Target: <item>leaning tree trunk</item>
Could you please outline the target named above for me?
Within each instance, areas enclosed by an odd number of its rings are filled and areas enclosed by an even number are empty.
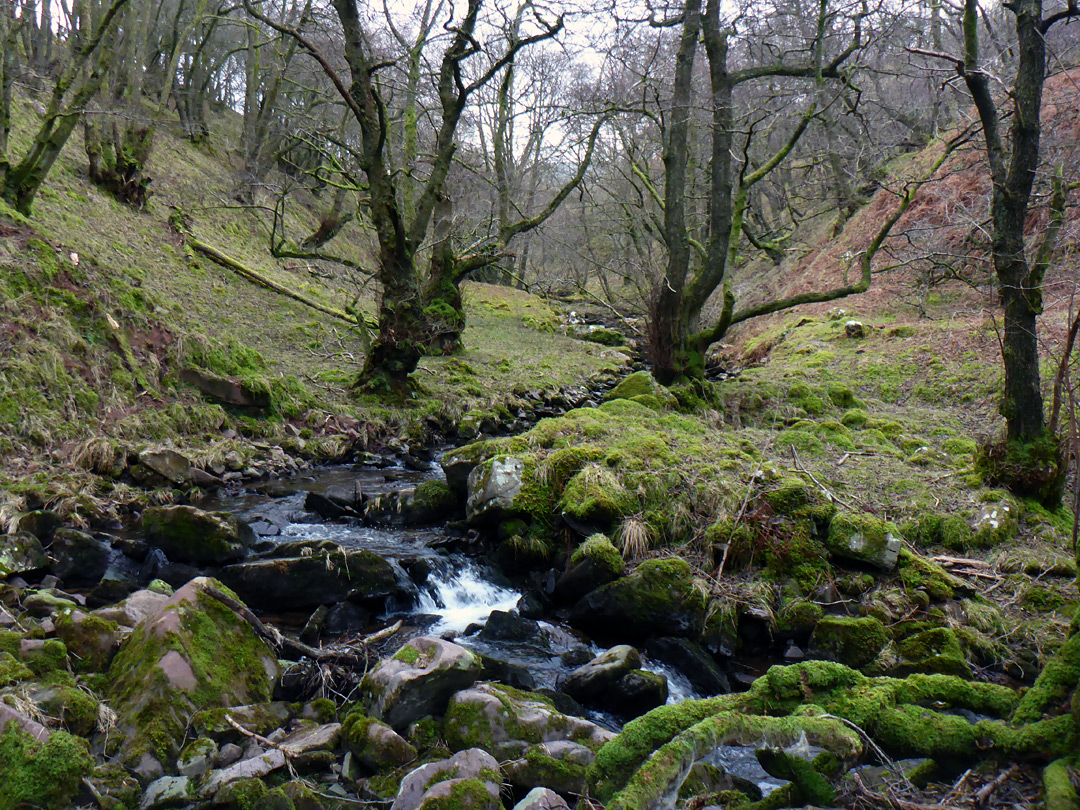
[[[452,202],[444,195],[439,201],[434,211],[432,256],[424,294],[424,313],[427,320],[427,336],[425,348],[429,354],[452,355],[462,349],[461,337],[465,324],[464,306],[460,290],[461,274],[458,269],[453,250],[451,235],[452,215]]]
[[[383,289],[379,312],[379,328],[358,378],[358,388],[372,392],[388,391],[402,393],[408,388],[409,377],[425,353],[423,348],[426,337],[426,323],[415,273],[410,260],[406,266],[396,257],[385,257],[379,271]]]

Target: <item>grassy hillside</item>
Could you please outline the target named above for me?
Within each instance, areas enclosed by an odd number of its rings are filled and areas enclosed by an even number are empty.
[[[173,120],[161,122],[149,170],[155,194],[144,212],[122,206],[88,182],[80,135],[73,136],[37,200],[31,220],[4,209],[0,216],[0,452],[5,458],[0,485],[9,495],[29,492],[48,501],[63,496],[66,510],[76,508],[71,493],[103,494],[100,483],[82,474],[80,467],[107,469],[113,457],[139,447],[177,442],[193,453],[220,455],[235,445],[257,454],[246,439],[270,439],[291,452],[332,457],[356,435],[376,441],[421,433],[428,416],[449,424],[466,412],[492,413],[526,390],[555,390],[616,364],[601,347],[561,336],[557,314],[542,300],[508,288],[469,284],[465,290],[469,319],[463,355],[453,358],[427,358],[421,364],[412,401],[392,407],[354,396],[350,385],[362,361],[367,335],[359,328],[247,280],[187,247],[175,224],[262,275],[329,308],[374,309],[370,280],[323,267],[273,259],[268,250],[269,215],[265,207],[245,207],[235,200],[237,169],[232,163],[238,118],[229,113],[216,120],[210,144],[196,147],[183,139]],[[209,401],[177,375],[190,366],[235,379],[270,398],[268,410],[232,409]],[[367,234],[353,223],[335,244],[335,251],[361,263],[368,256]],[[16,155],[36,122],[32,98],[18,97],[12,150]],[[289,215],[299,234],[314,228],[326,200],[310,194]]]

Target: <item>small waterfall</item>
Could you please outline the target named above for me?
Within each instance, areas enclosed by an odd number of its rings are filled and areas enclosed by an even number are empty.
[[[467,561],[457,568],[435,571],[429,577],[427,586],[421,593],[416,612],[441,617],[429,632],[436,634],[449,632],[460,633],[473,623],[484,623],[493,611],[510,611],[516,606],[521,594],[514,590],[497,585],[487,580],[482,570],[473,562]]]

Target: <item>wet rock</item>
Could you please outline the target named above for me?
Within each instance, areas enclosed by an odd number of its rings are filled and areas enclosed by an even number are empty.
[[[327,636],[334,637],[359,634],[368,625],[373,615],[362,606],[347,602],[339,602],[328,610],[323,631]]]
[[[479,634],[480,638],[487,640],[498,640],[516,642],[544,641],[543,631],[535,620],[525,618],[513,612],[501,611],[493,611]]]
[[[481,679],[499,682],[515,688],[530,691],[535,688],[535,679],[532,673],[524,666],[507,661],[487,656],[481,655],[484,668]]]
[[[398,585],[393,567],[383,558],[367,550],[337,550],[313,555],[243,562],[224,567],[219,574],[222,581],[237,592],[246,603],[255,608],[289,610],[339,602],[347,599],[367,603],[379,610],[385,598],[397,593]]]
[[[48,590],[40,590],[25,597],[23,601],[23,608],[33,616],[44,617],[51,616],[61,611],[74,609],[78,604],[67,595],[53,589]]]
[[[123,741],[119,754],[120,760],[147,774],[159,769],[175,757],[183,741],[189,717],[199,710],[267,701],[279,674],[278,660],[250,625],[207,593],[208,588],[222,588],[219,582],[199,577],[178,590],[160,609],[142,621],[123,644],[111,665],[104,694],[118,717],[118,731]]]
[[[902,543],[893,525],[878,518],[864,514],[857,515],[842,513],[835,516],[831,521],[825,543],[830,553],[834,556],[872,566],[889,572],[895,568]]]
[[[523,484],[524,462],[520,459],[509,456],[497,456],[475,467],[468,475],[468,498],[466,504],[466,519],[471,524],[497,523],[517,515],[521,510],[515,508],[515,500],[520,493]]]
[[[499,798],[501,779],[498,763],[491,755],[479,749],[469,749],[457,753],[448,759],[423,765],[408,774],[402,781],[390,810],[414,810],[458,807],[462,810],[497,810],[501,805]]]
[[[0,548],[0,579],[16,574],[23,574],[28,575],[44,569],[48,566],[49,561],[42,543],[36,535],[28,531],[21,531],[13,534],[6,535]]]
[[[129,567],[119,563],[114,563],[109,566],[99,582],[87,595],[87,604],[94,608],[110,605],[123,600],[138,589],[138,583],[134,574]]]
[[[458,508],[458,498],[444,481],[430,480],[421,483],[413,489],[406,489],[377,495],[368,500],[364,506],[364,520],[377,525],[406,526],[428,525],[442,522],[452,517]]]
[[[539,787],[533,789],[520,801],[514,806],[513,810],[569,810],[566,801],[556,792],[547,788]]]
[[[305,498],[304,509],[328,520],[336,520],[359,517],[360,515],[356,508],[357,504],[355,498],[343,489],[335,492],[331,487],[325,493],[315,492],[308,492]]]
[[[385,659],[363,679],[362,686],[369,716],[384,722],[398,732],[404,731],[409,724],[428,714],[441,714],[453,694],[473,684],[482,673],[483,667],[480,657],[464,648],[441,639],[422,637],[411,640],[391,658]]]
[[[60,529],[54,535],[48,549],[52,572],[68,585],[84,585],[98,582],[107,570],[111,549],[109,544],[86,533],[72,529]]]
[[[394,769],[414,760],[417,755],[416,748],[385,724],[367,717],[357,710],[347,716],[342,726],[345,742],[356,761],[372,772]]]
[[[563,691],[580,701],[592,702],[603,695],[620,679],[633,670],[638,669],[642,666],[642,660],[638,650],[628,645],[621,645],[611,648],[577,669],[569,675],[563,685]]]
[[[627,638],[646,638],[659,635],[695,638],[700,636],[704,625],[706,605],[704,594],[694,585],[692,570],[683,559],[669,558],[644,561],[632,574],[594,590],[578,601],[570,612],[570,623],[594,636],[603,638],[617,635]]]
[[[875,659],[889,641],[889,634],[880,621],[872,617],[856,618],[852,617],[826,616],[819,621],[811,637],[808,650],[810,657],[834,661],[857,669],[865,666]]]
[[[194,564],[221,563],[242,559],[255,537],[254,533],[246,523],[227,513],[209,513],[191,506],[152,507],[145,509],[140,520],[149,545],[161,549],[171,561]]]
[[[704,696],[730,693],[730,686],[727,676],[712,657],[697,643],[684,638],[664,637],[650,640],[646,648],[649,656],[672,666],[689,680],[695,691]]]
[[[170,449],[148,450],[139,453],[138,462],[170,483],[179,485],[188,482],[191,478],[192,469],[189,460],[177,451]]]
[[[325,625],[329,611],[326,606],[319,606],[310,616],[303,628],[299,636],[301,641],[310,645],[317,643]]]
[[[523,757],[530,746],[543,742],[569,741],[583,746],[593,753],[615,735],[589,721],[560,713],[549,698],[539,694],[523,692],[496,684],[485,683],[461,691],[454,695],[446,710],[445,739],[452,749],[481,748],[502,759]]]

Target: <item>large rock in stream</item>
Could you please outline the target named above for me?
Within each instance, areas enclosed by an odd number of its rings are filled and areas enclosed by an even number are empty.
[[[580,793],[584,790],[586,770],[595,758],[595,752],[616,734],[585,720],[558,712],[549,698],[498,684],[484,683],[456,693],[447,708],[445,726],[446,742],[453,749],[481,748],[505,762],[504,771],[512,785],[522,789],[548,787],[563,793]]]
[[[188,583],[137,625],[111,663],[105,691],[110,707],[117,713],[118,733],[111,738],[119,745],[118,757],[145,778],[160,776],[182,746],[190,717],[200,710],[269,701],[280,671],[276,657],[246,622],[207,592],[211,587],[229,593],[219,582],[202,576]]]
[[[596,706],[626,717],[636,717],[666,702],[668,695],[667,679],[663,675],[643,670],[641,656],[637,650],[627,645],[619,645],[608,650],[572,672],[563,685],[563,691],[583,704]]]
[[[204,511],[192,506],[177,505],[160,507],[148,507],[142,514],[141,521],[147,542],[153,547],[161,549],[171,561],[196,564],[220,564],[242,559],[255,538],[254,532],[246,523],[227,513]]]
[[[249,561],[224,567],[219,574],[222,581],[237,592],[248,605],[261,609],[286,610],[312,607],[348,600],[366,603],[380,609],[382,600],[399,592],[398,578],[391,563],[371,551],[361,549],[347,550],[332,546],[328,548],[307,547],[299,550],[302,555]]]
[[[692,570],[686,561],[676,558],[646,560],[638,566],[632,574],[595,589],[577,602],[570,614],[570,623],[599,638],[617,637],[643,639],[653,636],[676,636],[694,638],[700,636],[704,625],[706,606],[705,595],[694,585]]]
[[[426,715],[442,713],[452,695],[476,682],[482,676],[484,665],[479,656],[460,646],[438,638],[421,637],[410,640],[390,658],[380,662],[377,667],[365,676],[361,684],[369,717],[382,721],[398,732],[402,732],[413,722]]]

